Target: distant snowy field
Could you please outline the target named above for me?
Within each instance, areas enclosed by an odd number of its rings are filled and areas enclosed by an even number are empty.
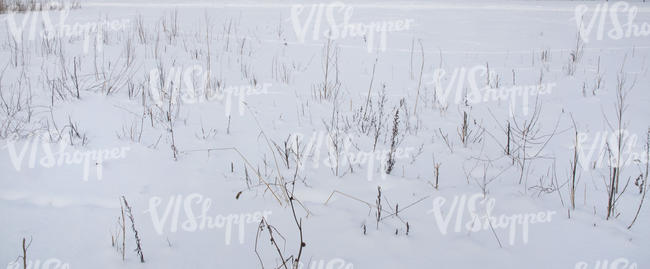
[[[379,268],[650,268],[650,202],[647,196],[650,123],[650,4],[639,2],[569,1],[376,1],[337,2],[247,1],[82,1],[75,5],[57,5],[51,10],[0,12],[0,213],[0,268],[33,268]]]

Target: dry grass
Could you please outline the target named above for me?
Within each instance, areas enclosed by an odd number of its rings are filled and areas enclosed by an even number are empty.
[[[65,3],[53,2],[54,1],[32,0],[0,0],[0,14],[8,13],[13,12],[17,13],[21,13],[33,11],[54,10],[61,10],[65,8],[69,8],[74,9],[80,8],[80,3],[77,1],[73,1]]]

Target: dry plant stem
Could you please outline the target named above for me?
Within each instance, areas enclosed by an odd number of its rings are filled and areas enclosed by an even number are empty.
[[[368,92],[366,103],[364,111],[364,120],[365,120],[367,115],[366,114],[368,110],[368,106],[370,102],[371,91],[374,79],[375,72],[376,66],[378,59],[376,58],[373,68],[371,79]]]
[[[282,252],[279,247],[274,237],[273,238],[273,234],[272,230],[275,228],[273,227],[267,223],[266,222],[267,229],[269,233],[270,239],[272,243],[275,247],[278,253],[278,254],[283,262],[282,265],[285,269],[288,269],[286,262],[287,260],[283,258]]]
[[[377,210],[376,215],[376,229],[378,229],[379,222],[381,221],[381,213],[382,209],[381,198],[381,187],[377,186],[378,194],[376,202],[376,206]]]
[[[265,139],[266,142],[269,149],[270,150],[274,160],[274,164],[275,164],[278,177],[281,181],[281,183],[283,186],[286,182],[284,178],[280,172],[280,170],[277,159],[270,142],[264,131],[261,126],[256,116],[247,104],[245,104],[247,109],[251,114],[253,117],[261,133]],[[289,201],[289,194],[287,193],[285,188],[283,188],[284,193],[285,197],[285,201]]]
[[[124,203],[125,208],[126,206],[126,211],[130,219],[132,225],[131,226],[134,233],[134,235],[136,242],[136,247],[135,251],[136,251],[140,258],[141,263],[145,263],[141,246],[141,240],[138,232],[136,228],[135,227],[134,218],[132,213],[132,209],[129,205],[127,201],[124,196],[122,196],[122,200]]]
[[[510,155],[511,130],[510,121],[509,122],[508,120],[506,129],[507,128],[506,132],[507,140],[506,147],[505,151],[506,155]]]
[[[221,151],[232,150],[236,152],[244,161],[248,167],[250,167],[252,171],[254,171],[260,181],[264,184],[281,206],[283,205],[282,201],[279,197],[266,181],[264,180],[262,176],[259,172],[237,148],[233,147],[228,147],[230,148],[213,148],[205,149],[193,150],[183,151],[183,153],[190,152],[205,151],[209,152],[214,151]]]
[[[283,268],[288,269],[286,264],[292,256],[287,259],[285,259],[275,238],[273,232],[274,229],[280,237],[284,240],[284,237],[280,234],[278,230],[267,222],[265,218],[262,218],[259,223],[256,235],[255,244],[255,252],[260,262],[261,267],[264,268],[264,264],[260,255],[258,251],[258,243],[260,234],[265,228],[268,230],[271,244],[274,246],[276,251],[277,251],[278,255],[282,261],[282,265],[276,268],[285,267]]]
[[[537,97],[532,115],[521,123],[513,118],[513,135],[516,140],[515,144],[521,153],[516,159],[518,163],[520,170],[519,185],[528,177],[527,170],[531,166],[529,163],[534,160],[542,157],[541,153],[556,133],[560,122],[560,118],[556,121],[555,126],[552,132],[548,134],[540,134],[541,130],[540,124],[541,105]],[[532,155],[529,150],[533,150]]]
[[[26,240],[23,236],[22,243],[22,249],[23,255],[21,256],[23,263],[23,265],[24,269],[27,269],[27,250],[30,246],[32,241],[31,237],[29,243],[26,244]]]
[[[446,136],[442,131],[441,128],[438,128],[440,135],[450,151],[453,155],[453,150],[452,145],[449,141],[448,137],[448,133]]]
[[[298,254],[294,261],[293,268],[296,269],[298,268],[300,261],[303,249],[306,245],[303,238],[302,219],[299,221],[296,215],[295,208],[293,202],[294,201],[293,190],[290,198],[289,201],[292,211],[293,217],[299,231],[300,241],[300,245]],[[286,190],[286,185],[285,188]]]
[[[331,43],[331,39],[328,38],[326,50],[326,56],[324,76],[323,95],[326,100],[329,95],[328,94],[328,87],[329,63],[330,51]]]
[[[616,167],[611,168],[611,162],[608,161],[607,164],[608,164],[609,178],[608,192],[607,213],[607,218],[605,219],[609,220],[610,217],[615,209],[615,183],[616,179],[617,169]],[[607,146],[607,151],[609,155],[610,161],[611,159],[611,150],[608,144]]]
[[[435,186],[434,186],[436,190],[439,188],[439,170],[441,163],[436,163],[435,160],[435,156],[434,158],[434,170],[435,182]]]
[[[25,238],[22,239],[22,243],[23,257],[22,255],[24,269],[27,269],[27,256],[26,251],[27,249],[25,243]]]
[[[398,216],[399,211],[400,212],[403,212],[414,205],[419,203],[430,197],[428,194],[427,196],[423,197],[412,203],[406,206],[401,208],[400,210],[396,210],[396,212],[382,217],[381,220],[394,216]]]
[[[328,198],[324,203],[324,205],[327,205],[335,193],[337,193],[349,198],[365,204],[371,209],[373,208],[372,204],[357,198],[351,195],[341,192],[337,190],[334,190],[328,197]]]
[[[467,146],[468,126],[468,116],[466,111],[464,111],[463,114],[463,119],[462,123],[461,128],[459,131],[459,135],[461,140],[461,142],[465,147]]]
[[[125,258],[125,234],[126,234],[124,209],[121,200],[120,202],[121,212],[122,222],[121,226],[122,230],[122,259],[124,262]]]
[[[500,248],[502,248],[502,245],[498,236],[496,233],[490,220],[488,218],[488,222],[492,232],[496,239],[498,243]]]
[[[258,225],[256,236],[254,249],[259,262],[262,269],[264,269],[264,264],[262,259],[257,250],[258,250],[259,235],[262,230],[263,230],[264,224],[263,220],[260,220],[260,222]]]
[[[643,183],[643,191],[640,203],[634,218],[631,223],[627,228],[627,229],[631,229],[638,217],[644,201],[647,192],[648,178],[649,169],[650,161],[650,127],[647,132],[646,151],[646,162],[644,178]]]
[[[572,116],[572,120],[574,128],[575,138],[574,145],[573,160],[570,162],[571,166],[571,183],[570,196],[572,209],[575,210],[575,204],[576,186],[577,182],[576,181],[577,166],[578,160],[578,135],[577,128]]]
[[[414,43],[414,38],[412,38],[412,42],[410,52],[410,62],[409,69],[410,79],[412,80],[414,79],[413,72],[413,61]]]
[[[417,113],[417,107],[419,99],[419,96],[421,85],[423,73],[424,63],[424,54],[423,47],[420,39],[419,41],[419,45],[420,43],[422,57],[421,68],[420,72],[418,85],[417,90],[416,99],[414,107],[414,115],[418,114]]]
[[[556,165],[555,160],[552,165],[552,172],[551,177],[554,183],[555,183],[556,189],[562,205],[563,206],[565,205],[563,200],[562,193],[563,192],[559,191],[560,187],[561,187],[558,182],[557,179],[556,169]],[[585,197],[586,195],[586,187],[585,189]],[[585,199],[586,200],[586,196]],[[586,201],[585,202],[586,205]]]
[[[397,137],[399,133],[399,108],[397,108],[394,116],[393,127],[391,137],[391,142],[390,149],[386,166],[386,170],[385,173],[389,175],[392,171],[395,163],[394,154],[396,150],[398,142]]]
[[[323,204],[327,206],[329,202],[335,194],[339,194],[356,201],[364,204],[368,207],[369,211],[369,215],[371,213],[373,208],[376,208],[376,206],[370,203],[353,196],[342,192],[334,189]],[[425,196],[417,201],[401,209],[400,212],[402,212],[413,205],[418,203],[430,197],[431,196]],[[385,210],[383,208],[380,210],[384,213],[389,214],[383,217],[381,218],[383,219],[395,215],[395,214],[396,213]]]
[[[621,71],[617,77],[615,110],[616,122],[616,131],[617,135],[616,144],[616,164],[611,170],[610,187],[608,201],[608,208],[607,219],[609,219],[613,214],[615,210],[615,205],[616,201],[615,196],[619,191],[619,184],[622,167],[621,166],[621,154],[624,144],[622,132],[624,127],[624,112],[626,111],[627,107],[626,99],[630,89],[634,87],[634,82],[626,91],[626,82],[627,84],[626,76]]]

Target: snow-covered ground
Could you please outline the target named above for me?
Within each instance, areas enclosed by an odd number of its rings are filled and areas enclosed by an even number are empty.
[[[52,10],[0,13],[0,267],[23,268],[23,255],[29,268],[492,268],[648,268],[650,264],[650,213],[646,196],[650,93],[650,5],[642,2],[562,1],[358,1],[354,2],[226,1],[96,1],[58,5]],[[139,240],[144,264],[136,251]]]

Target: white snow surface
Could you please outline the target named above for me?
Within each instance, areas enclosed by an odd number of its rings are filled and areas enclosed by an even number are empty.
[[[644,163],[650,114],[649,35],[598,40],[594,29],[569,75],[579,29],[574,18],[577,6],[586,5],[590,17],[601,1],[370,1],[336,2],[354,8],[351,23],[412,20],[410,29],[387,33],[386,50],[367,51],[368,36],[354,36],[332,40],[328,82],[339,82],[338,94],[329,98],[316,97],[324,79],[327,38],[312,39],[313,24],[306,29],[307,39],[301,43],[292,24],[292,6],[305,6],[299,22],[304,23],[310,8],[319,1],[105,1],[82,1],[79,8],[70,10],[65,24],[105,21],[128,22],[123,29],[104,32],[101,49],[92,44],[84,51],[84,37],[63,37],[48,45],[39,37],[28,41],[29,29],[24,29],[22,42],[16,43],[9,21],[21,23],[27,14],[0,14],[0,105],[0,267],[22,268],[22,239],[30,243],[26,258],[32,265],[55,259],[74,268],[279,268],[282,263],[265,227],[259,232],[259,219],[250,216],[267,213],[265,220],[274,228],[275,241],[284,258],[297,257],[301,237],[295,221],[302,224],[301,268],[595,268],[605,262],[626,261],[608,268],[650,268],[650,200],[645,202],[633,226],[629,230],[643,196],[634,181],[646,172]],[[607,219],[609,167],[591,167],[597,153],[579,164],[574,209],[570,206],[571,164],[576,130],[590,138],[581,146],[586,156],[596,135],[618,129],[616,115],[617,81],[624,79],[627,92],[622,129],[638,139],[629,145],[637,160],[622,166],[619,194],[614,215]],[[156,104],[151,92],[159,80],[150,73],[160,67],[164,70],[209,70],[213,88],[268,84],[268,91],[239,98],[192,103],[182,102]],[[493,76],[476,75],[479,86],[510,88],[516,85],[553,85],[550,92],[529,97],[527,108],[519,98],[511,114],[509,99],[472,103],[457,100],[454,86],[446,108],[436,101],[435,70],[446,70],[442,85],[451,84],[454,71],[488,68]],[[361,164],[327,165],[329,139],[351,138],[350,152],[373,152],[374,127],[362,127],[377,116],[382,90],[386,97],[375,152],[381,158],[390,150],[395,111],[399,110],[399,147],[409,156],[397,158],[391,174],[382,176],[382,160]],[[471,220],[468,208],[453,210],[454,200],[474,197],[494,201],[493,216],[554,212],[547,220],[524,227],[469,230],[462,227]],[[123,155],[90,162],[86,179],[82,162],[45,167],[38,162],[48,156],[44,144],[56,150],[63,143],[68,153],[120,149]],[[535,115],[537,102],[539,117],[531,136],[541,137],[524,152],[514,136],[511,155],[504,154],[506,123],[524,125]],[[206,198],[211,200],[206,216],[249,216],[250,221],[200,229],[191,229],[186,206],[198,215]],[[145,261],[141,264],[128,215],[126,219],[125,260],[121,259],[121,196],[131,205]],[[326,134],[319,152],[299,156],[290,151],[287,166],[283,153],[297,133],[302,135],[301,147],[306,147],[311,137]],[[155,228],[172,198],[195,199],[178,204],[179,229],[172,232],[173,203],[160,234]],[[639,9],[634,22],[650,24],[650,5],[642,2],[628,2]],[[434,212],[434,203],[446,199],[439,211],[450,220],[447,230]],[[465,144],[460,140],[464,113],[468,114],[469,141]],[[377,187],[381,187],[382,220],[377,222]],[[435,189],[435,163],[439,163],[439,187]],[[526,160],[523,177],[520,166],[521,156],[534,156]],[[288,196],[294,196],[295,220]],[[371,111],[363,118],[369,95]],[[56,140],[56,130],[64,134],[62,142]],[[75,69],[80,93],[76,98]],[[40,135],[47,131],[55,135],[50,139]],[[613,29],[609,19],[604,29]],[[177,27],[172,31],[175,11]],[[298,168],[298,157],[306,162]],[[110,245],[114,235],[118,246]]]

